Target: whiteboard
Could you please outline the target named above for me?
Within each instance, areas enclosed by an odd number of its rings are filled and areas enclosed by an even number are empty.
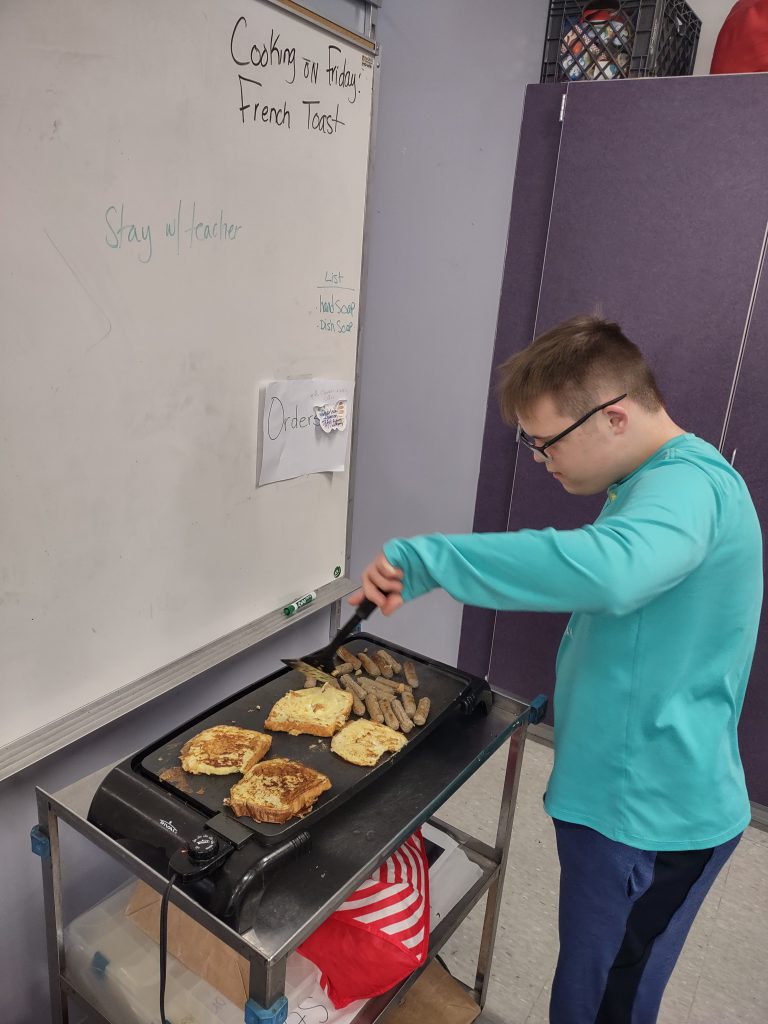
[[[0,250],[0,431],[3,486],[0,498],[0,754],[17,766],[49,751],[44,738],[58,729],[60,745],[109,716],[132,706],[132,694],[167,689],[212,662],[188,657],[228,637],[222,657],[281,626],[280,607],[311,590],[336,598],[346,587],[349,468],[257,487],[260,394],[266,381],[302,377],[355,380],[374,71],[371,43],[334,32],[268,0],[6,0],[0,13],[0,182],[3,234]],[[343,297],[345,316],[332,315]]]

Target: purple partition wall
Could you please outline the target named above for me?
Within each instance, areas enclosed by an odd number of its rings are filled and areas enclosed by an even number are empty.
[[[594,310],[616,319],[649,356],[667,392],[670,409],[692,431],[718,443],[760,252],[768,208],[768,133],[755,130],[768,109],[767,75],[634,80],[574,85],[568,93],[536,329],[538,334],[573,314]]]
[[[725,438],[724,453],[745,479],[758,511],[768,542],[768,469],[766,457],[766,440],[768,397],[768,266],[764,265],[735,395],[735,404]],[[740,726],[740,744],[751,800],[768,807],[768,601],[764,601],[760,631]]]
[[[768,134],[756,130],[768,108],[768,74],[583,83],[569,85],[541,281],[532,281],[533,264],[513,248],[516,211],[531,209],[546,217],[535,167],[527,158],[525,137],[521,142],[494,363],[527,343],[530,333],[511,334],[504,312],[523,299],[513,288],[518,280],[539,293],[535,334],[576,313],[596,311],[617,320],[646,353],[656,371],[672,416],[684,427],[717,444],[720,438],[768,216],[765,170],[768,165]],[[500,424],[492,401],[487,418],[474,529],[497,530],[547,526],[576,527],[594,518],[602,501],[569,497],[526,455],[520,455],[512,488],[510,480],[514,459],[509,430]],[[489,664],[488,677],[495,686],[529,698],[540,692],[552,693],[555,655],[566,617],[512,613],[486,616],[467,609],[462,629],[461,662],[476,671]],[[529,88],[524,122],[534,119],[539,94],[551,86]],[[539,174],[546,180],[551,166],[544,161]],[[500,504],[512,492],[507,508]]]

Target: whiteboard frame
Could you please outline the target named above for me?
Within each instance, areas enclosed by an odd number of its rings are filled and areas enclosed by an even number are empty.
[[[312,613],[307,611],[288,617],[279,609],[229,633],[159,669],[121,687],[44,726],[0,748],[0,781],[5,779],[147,703],[161,695],[277,633]],[[356,587],[348,577],[343,577],[319,589],[311,607],[317,612],[337,602]]]
[[[189,653],[90,702],[71,712],[0,747],[0,783],[12,776],[147,703],[278,633],[299,620],[330,608],[330,635],[334,634],[341,612],[341,601],[358,586],[349,577],[354,478],[354,460],[356,452],[359,368],[367,281],[367,256],[370,215],[370,184],[373,168],[378,105],[378,83],[380,67],[379,47],[375,39],[377,9],[381,7],[381,0],[361,0],[366,6],[366,28],[372,37],[366,38],[291,0],[261,0],[296,18],[314,25],[371,55],[374,59],[372,100],[361,255],[360,303],[357,338],[353,408],[353,432],[350,450],[344,575],[318,589],[316,598],[307,609],[287,618],[281,607],[230,632]]]
[[[307,8],[294,0],[264,0],[264,1],[301,20],[306,21],[327,30],[332,34],[363,49],[372,54],[377,52],[377,46],[373,38],[362,36],[352,30],[338,24],[324,16]],[[368,9],[366,21],[372,32],[375,22],[370,16],[371,6],[380,7],[382,0],[362,0]]]

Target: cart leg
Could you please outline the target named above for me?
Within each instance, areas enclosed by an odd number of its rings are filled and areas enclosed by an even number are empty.
[[[245,1024],[285,1024],[288,1014],[288,1002],[284,994],[286,966],[286,959],[284,958],[274,965],[250,960],[249,997],[245,1007]]]
[[[505,875],[515,806],[519,784],[527,726],[514,732],[510,739],[505,777],[498,822],[495,852],[499,862],[499,871],[488,891],[476,976],[474,994],[478,1004],[482,1009],[486,1000]]]
[[[38,826],[32,831],[32,848],[41,858],[50,998],[51,1006],[51,1019],[54,1024],[69,1024],[67,998],[62,987],[62,979],[64,971],[64,946],[61,895],[60,854],[59,849],[58,820],[46,798],[38,791],[37,797],[38,809]]]

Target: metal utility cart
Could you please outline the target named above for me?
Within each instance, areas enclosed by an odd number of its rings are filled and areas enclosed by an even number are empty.
[[[312,827],[312,853],[284,866],[269,883],[258,913],[258,930],[239,934],[176,887],[170,900],[250,963],[250,997],[245,1009],[246,1024],[282,1024],[288,1011],[284,991],[287,956],[315,929],[420,825],[429,819],[456,839],[470,858],[482,868],[482,876],[431,934],[430,957],[434,955],[484,894],[488,895],[473,994],[481,1007],[485,1003],[527,725],[540,719],[545,701],[541,698],[529,705],[495,692],[489,713],[448,720],[406,758],[376,780],[361,799],[351,800]],[[86,820],[92,798],[110,769],[105,768],[53,794],[37,789],[39,823],[33,831],[33,847],[42,859],[52,1017],[54,1024],[67,1024],[69,996],[76,996],[94,1021],[110,1024],[81,994],[68,976],[64,944],[58,826],[61,819],[158,892],[165,890],[167,879]],[[491,846],[432,817],[437,810],[506,742],[508,751],[495,846]],[[403,983],[382,996],[370,1000],[359,1013],[354,1024],[381,1022],[418,975],[417,971]]]

